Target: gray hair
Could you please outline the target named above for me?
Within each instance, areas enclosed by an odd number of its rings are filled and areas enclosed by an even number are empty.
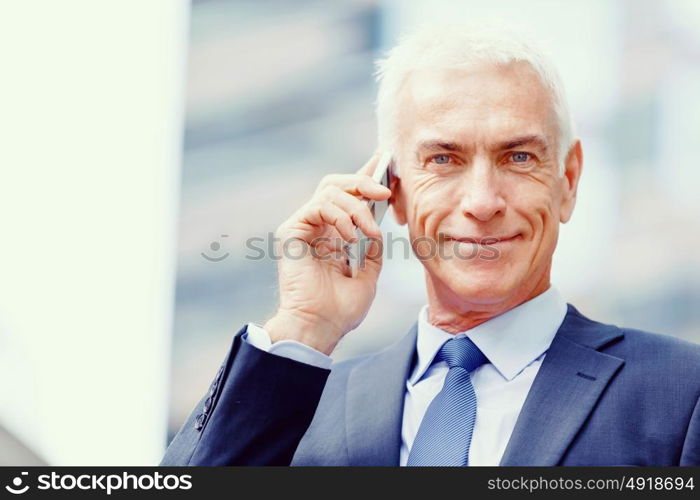
[[[475,62],[491,62],[495,64],[506,64],[519,61],[528,63],[551,93],[553,106],[559,128],[558,147],[559,174],[563,175],[566,156],[574,141],[574,126],[558,72],[534,41],[521,33],[493,24],[483,25],[441,24],[428,26],[400,38],[399,43],[389,51],[387,57],[376,62],[376,75],[379,85],[376,107],[379,149],[396,151],[396,130],[398,110],[395,101],[401,87],[412,71],[423,69],[452,68],[466,67]]]

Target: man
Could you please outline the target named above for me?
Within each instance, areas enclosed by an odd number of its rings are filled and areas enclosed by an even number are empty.
[[[488,30],[441,26],[406,37],[380,65],[380,87],[377,107],[380,149],[394,152],[394,175],[389,190],[371,179],[379,153],[356,173],[324,177],[311,199],[277,229],[286,251],[279,263],[279,307],[262,327],[250,323],[240,330],[212,386],[168,448],[162,465],[700,465],[700,347],[669,337],[595,322],[567,303],[550,283],[550,271],[560,225],[571,218],[582,168],[582,146],[574,137],[567,104],[556,72],[531,44],[518,37]],[[413,248],[424,264],[428,299],[411,331],[397,343],[376,354],[332,364],[329,356],[340,339],[363,320],[372,302],[382,262],[380,232],[364,200],[389,200],[399,224],[407,224]],[[338,240],[353,241],[356,226],[375,239],[358,277],[350,277]]]

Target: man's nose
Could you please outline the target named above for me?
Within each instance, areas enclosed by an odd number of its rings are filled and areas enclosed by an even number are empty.
[[[473,217],[483,222],[487,221],[497,215],[505,213],[506,202],[502,195],[497,170],[489,161],[476,161],[470,168],[466,169],[464,174],[460,207],[463,214],[467,217]]]

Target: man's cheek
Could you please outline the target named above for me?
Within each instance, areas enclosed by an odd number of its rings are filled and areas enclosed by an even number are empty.
[[[434,200],[425,200],[416,206],[414,222],[415,228],[414,232],[416,236],[423,236],[427,238],[438,239],[438,231],[440,224],[449,214],[449,210],[446,211],[445,204],[436,203]]]
[[[521,214],[522,218],[526,221],[530,228],[536,232],[544,230],[551,222],[555,215],[556,208],[551,198],[545,194],[534,193],[530,193],[517,200],[513,207],[517,213]]]

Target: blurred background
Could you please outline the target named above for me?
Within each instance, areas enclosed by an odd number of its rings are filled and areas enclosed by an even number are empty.
[[[0,84],[2,138],[14,138],[1,149],[0,215],[4,236],[0,291],[0,395],[0,423],[19,444],[12,461],[42,460],[57,464],[147,464],[157,462],[165,446],[205,391],[228,349],[233,334],[248,321],[263,323],[276,307],[276,263],[245,245],[252,238],[264,239],[310,195],[323,174],[355,171],[376,148],[374,64],[405,30],[426,23],[504,19],[540,37],[561,73],[584,149],[584,169],[574,218],[562,228],[551,279],[569,302],[594,319],[700,341],[700,169],[695,165],[700,119],[700,2],[693,0],[442,1],[280,0],[151,1],[147,2],[6,2],[0,15],[1,51],[9,57],[13,78]],[[341,359],[378,349],[405,334],[425,300],[422,268],[415,259],[398,254],[385,261],[375,301],[363,325],[343,340],[333,357]],[[388,215],[382,227],[397,237],[407,235]]]

